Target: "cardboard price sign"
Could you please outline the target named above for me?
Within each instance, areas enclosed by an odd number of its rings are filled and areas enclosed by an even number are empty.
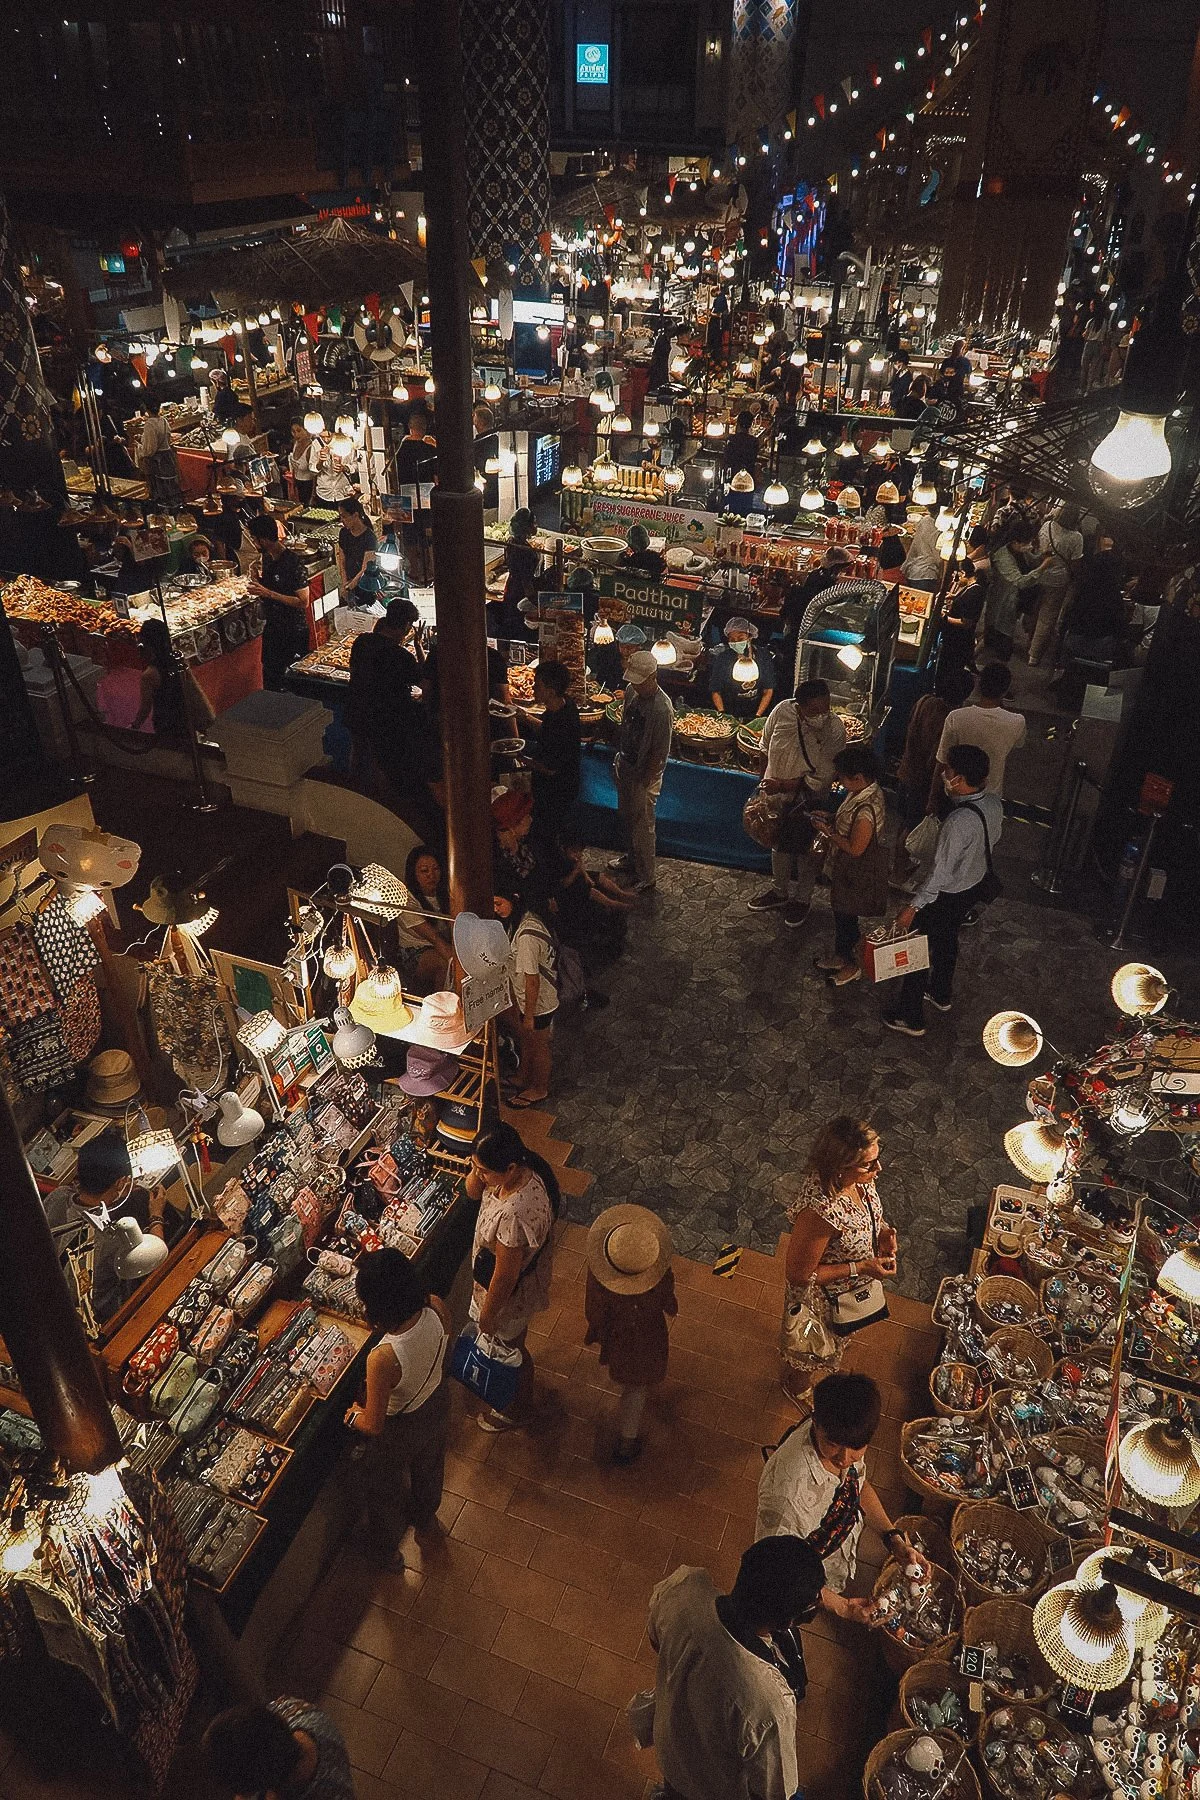
[[[695,588],[675,587],[617,573],[606,573],[599,576],[597,586],[600,596],[620,604],[634,622],[651,624],[657,634],[665,630],[674,630],[686,636],[698,636],[702,610],[700,594]]]
[[[462,991],[464,1025],[469,1036],[474,1037],[488,1019],[496,1016],[507,1007],[511,999],[509,968],[505,965],[499,967],[484,977],[476,976],[464,977]]]

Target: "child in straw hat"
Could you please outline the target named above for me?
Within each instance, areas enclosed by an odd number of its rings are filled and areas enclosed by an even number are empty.
[[[588,1269],[585,1298],[587,1328],[586,1343],[600,1345],[600,1359],[621,1391],[618,1409],[618,1441],[613,1460],[622,1467],[634,1461],[643,1447],[639,1432],[649,1387],[660,1383],[666,1376],[669,1345],[667,1319],[678,1311],[671,1268],[672,1245],[667,1225],[647,1208],[623,1203],[604,1211],[591,1226],[587,1246]]]

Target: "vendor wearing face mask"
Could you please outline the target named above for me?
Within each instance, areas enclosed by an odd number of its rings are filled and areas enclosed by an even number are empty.
[[[764,717],[773,702],[776,679],[773,660],[768,652],[757,646],[758,629],[745,618],[736,615],[725,624],[724,631],[727,648],[713,653],[710,674],[710,687],[713,706],[718,711],[743,720]],[[754,672],[747,668],[747,664],[754,664]]]

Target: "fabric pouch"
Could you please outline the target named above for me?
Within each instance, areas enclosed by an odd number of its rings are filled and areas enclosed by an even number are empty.
[[[327,1324],[296,1354],[291,1363],[292,1369],[312,1386],[321,1399],[327,1399],[344,1372],[354,1360],[355,1347],[337,1325]]]
[[[250,1196],[240,1181],[230,1182],[217,1198],[214,1207],[215,1214],[227,1230],[236,1233],[241,1232],[245,1226],[251,1207]]]
[[[172,1323],[160,1322],[129,1359],[123,1381],[123,1390],[127,1396],[136,1398],[147,1394],[151,1386],[172,1360],[179,1349],[180,1338],[178,1330]]]
[[[239,1323],[249,1317],[265,1299],[273,1287],[277,1273],[276,1265],[271,1260],[261,1260],[250,1265],[227,1296],[228,1304]]]
[[[188,1340],[210,1311],[217,1296],[214,1286],[201,1275],[192,1279],[166,1313],[166,1319],[178,1328],[181,1339]]]
[[[170,1429],[184,1442],[190,1441],[206,1427],[219,1402],[223,1385],[219,1375],[211,1370],[198,1377],[179,1407],[170,1417]]]
[[[311,1248],[319,1237],[324,1218],[324,1210],[319,1199],[310,1187],[305,1186],[300,1189],[291,1203],[291,1212],[300,1224],[305,1248]]]
[[[203,1277],[210,1285],[218,1299],[226,1293],[243,1271],[253,1251],[253,1242],[244,1238],[231,1238],[217,1253],[201,1272]]]
[[[150,1409],[160,1418],[169,1419],[187,1396],[199,1376],[199,1366],[194,1356],[186,1352],[179,1352],[150,1389]]]
[[[207,1368],[215,1363],[223,1351],[235,1327],[235,1319],[232,1310],[218,1302],[214,1304],[192,1336],[190,1348],[202,1368]]]
[[[294,1212],[289,1211],[268,1233],[265,1248],[267,1253],[276,1266],[280,1280],[285,1280],[303,1263],[306,1246],[305,1232],[301,1221]]]

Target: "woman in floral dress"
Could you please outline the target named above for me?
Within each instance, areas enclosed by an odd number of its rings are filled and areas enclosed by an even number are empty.
[[[885,1220],[875,1184],[880,1168],[880,1139],[870,1123],[841,1114],[826,1123],[817,1134],[796,1198],[787,1210],[791,1228],[786,1260],[786,1287],[781,1349],[784,1391],[802,1408],[808,1405],[814,1380],[839,1367],[844,1340],[829,1327],[837,1297],[865,1280],[890,1277],[896,1273],[897,1233]]]

